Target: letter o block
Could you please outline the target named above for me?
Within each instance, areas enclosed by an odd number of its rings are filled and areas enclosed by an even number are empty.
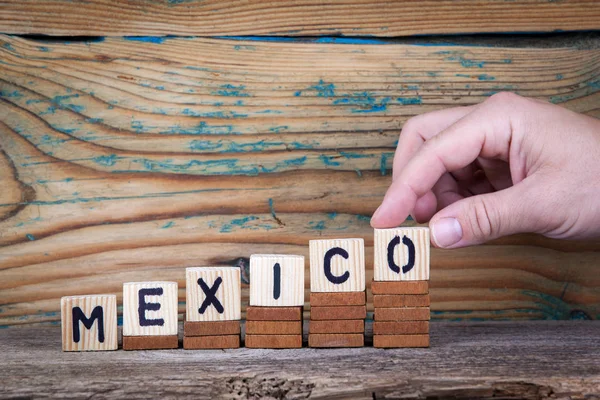
[[[256,254],[250,256],[250,306],[267,306],[271,307],[304,306],[304,278],[305,264],[303,256],[295,255],[264,255]]]
[[[237,320],[241,320],[241,278],[240,269],[236,267],[195,267],[186,269],[186,321],[214,321]]]
[[[176,282],[132,282],[123,284],[123,336],[155,336],[178,335],[178,286]]]
[[[374,234],[374,281],[399,281],[422,280],[429,280],[430,260],[430,238],[429,228],[425,227],[399,227],[401,228],[383,229],[375,229]]]
[[[96,351],[117,350],[118,346],[117,335],[117,303],[115,295],[89,295],[85,296],[69,296],[61,298],[62,351]]]
[[[311,292],[361,292],[365,290],[365,271],[364,240],[361,238],[353,238],[351,239],[313,240],[309,241],[310,259]]]

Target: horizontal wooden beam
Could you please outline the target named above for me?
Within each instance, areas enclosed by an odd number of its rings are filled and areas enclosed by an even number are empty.
[[[247,283],[247,258],[253,253],[289,253],[307,255],[310,238],[365,237],[368,282],[372,279],[373,232],[368,221],[389,186],[394,148],[404,122],[413,115],[446,107],[475,104],[504,89],[556,103],[591,116],[600,116],[600,50],[575,48],[439,46],[304,43],[172,38],[152,42],[117,38],[81,43],[49,43],[3,35],[0,41],[0,326],[57,322],[60,295],[120,292],[124,281],[161,279],[179,281],[181,302],[184,298],[183,268],[190,265],[241,265]],[[596,318],[600,317],[599,242],[565,242],[520,235],[470,249],[431,252],[432,317],[453,319]],[[247,303],[247,287],[243,289],[243,301]]]
[[[561,1],[531,0],[498,1],[494,0],[467,0],[459,2],[451,0],[424,1],[414,0],[381,1],[375,0],[345,0],[330,2],[311,0],[299,2],[289,0],[270,2],[255,0],[240,2],[233,0],[213,0],[159,1],[137,0],[122,1],[92,0],[75,4],[68,0],[41,1],[33,0],[5,0],[0,3],[0,32],[15,34],[80,35],[118,36],[129,35],[181,35],[185,36],[262,35],[311,36],[317,35],[372,36],[392,37],[410,35],[509,32],[544,32],[600,29],[600,8],[595,0],[565,0]]]

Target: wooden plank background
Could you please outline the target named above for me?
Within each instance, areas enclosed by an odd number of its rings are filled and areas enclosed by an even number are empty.
[[[40,41],[0,34],[0,326],[58,323],[60,295],[114,293],[120,296],[124,281],[175,280],[179,283],[180,313],[184,310],[185,267],[204,265],[241,265],[244,282],[248,283],[247,258],[253,253],[288,253],[305,255],[308,273],[308,239],[362,236],[366,240],[367,283],[372,280],[373,236],[368,220],[388,187],[394,148],[403,123],[413,115],[450,106],[475,104],[503,89],[543,99],[592,116],[600,117],[600,45],[553,47],[422,46],[354,40],[337,43],[311,43],[269,40],[232,40],[213,38],[101,38],[88,42]],[[469,249],[446,251],[432,249],[431,291],[433,319],[559,319],[600,317],[600,242],[563,242],[523,234]],[[242,302],[247,303],[249,289],[244,285]]]
[[[382,36],[394,37],[403,35],[496,32],[545,32],[600,29],[600,10],[597,0],[436,0],[432,1],[410,0],[383,1],[379,0],[338,0],[326,2],[319,0],[242,1],[232,0],[138,0],[117,1],[111,0],[90,0],[73,5],[72,0],[2,0],[0,4],[0,32],[18,34],[81,35],[123,36],[132,35],[171,35],[194,36],[235,35],[270,35],[305,36],[309,35]]]

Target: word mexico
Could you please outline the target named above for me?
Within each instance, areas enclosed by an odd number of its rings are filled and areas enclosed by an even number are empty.
[[[430,296],[429,291],[430,247],[428,227],[376,229],[374,233],[374,273],[371,285],[374,309],[373,346],[381,348],[429,347]],[[310,319],[308,329],[308,347],[364,347],[366,308],[365,252],[363,239],[345,239],[311,240],[309,244],[310,266]],[[301,348],[303,344],[303,308],[305,304],[305,258],[299,255],[253,254],[250,258],[250,273],[249,304],[246,310],[244,346],[248,348]],[[186,297],[183,339],[183,349],[228,349],[241,347],[241,276],[239,267],[210,267],[186,268]],[[123,283],[123,312],[122,349],[127,350],[174,349],[179,348],[178,325],[178,283],[157,281]],[[117,299],[115,295],[64,296],[61,300],[62,346],[64,351],[118,350]]]

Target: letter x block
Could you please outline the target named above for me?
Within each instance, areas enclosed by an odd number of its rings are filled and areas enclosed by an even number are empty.
[[[241,280],[240,269],[236,267],[195,267],[186,269],[186,321],[216,321],[237,320],[241,320]]]
[[[365,271],[364,240],[361,238],[351,239],[315,240],[309,241],[310,259],[310,270],[311,292],[360,292],[365,291]]]
[[[123,349],[128,350],[178,348],[178,286],[176,282],[134,282],[123,284]]]
[[[94,351],[117,350],[118,346],[117,335],[117,303],[115,295],[90,295],[86,296],[70,296],[61,298],[62,351]]]
[[[430,249],[429,228],[423,227],[400,227],[402,228],[382,229],[375,229],[374,234],[374,281],[405,281],[412,280],[422,281],[429,280],[430,260]]]
[[[286,307],[287,306],[304,306],[304,257],[296,255],[267,255],[255,254],[250,256],[250,275],[251,279],[250,290],[250,306]]]

